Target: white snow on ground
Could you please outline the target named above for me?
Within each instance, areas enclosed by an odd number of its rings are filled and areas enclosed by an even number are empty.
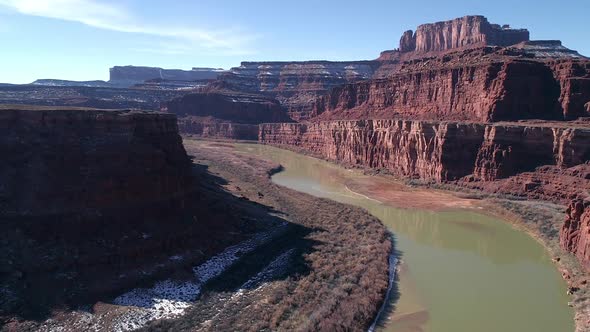
[[[261,283],[267,281],[276,276],[282,273],[286,270],[288,266],[288,262],[291,256],[295,253],[295,249],[290,249],[273,260],[265,269],[261,271],[255,276],[242,285],[239,289],[251,289],[257,287]]]
[[[208,281],[220,275],[237,261],[242,254],[251,252],[284,232],[288,224],[284,223],[272,230],[258,234],[249,240],[228,248],[201,265],[194,268],[194,280],[181,282],[172,280],[167,280],[156,283],[152,288],[141,288],[135,289],[116,298],[113,303],[117,305],[130,307],[128,311],[113,322],[113,330],[118,331],[127,331],[139,328],[154,320],[168,318],[173,318],[181,315],[191,306],[191,302],[197,299],[201,292],[201,287]],[[288,252],[278,257],[273,263],[283,256],[282,260],[288,258],[288,256],[283,257]]]

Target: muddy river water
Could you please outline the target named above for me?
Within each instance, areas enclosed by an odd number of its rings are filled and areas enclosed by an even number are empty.
[[[499,219],[480,213],[475,206],[443,193],[435,193],[407,188],[383,177],[367,176],[358,171],[348,170],[324,161],[269,146],[243,144],[237,146],[240,151],[264,156],[284,166],[284,171],[273,176],[273,181],[277,184],[319,197],[323,197],[364,208],[384,223],[394,235],[400,260],[396,294],[393,298],[391,314],[383,321],[379,330],[402,332],[430,331],[435,332],[496,332],[501,331],[562,332],[574,330],[573,310],[567,306],[566,285],[544,248],[531,237]]]

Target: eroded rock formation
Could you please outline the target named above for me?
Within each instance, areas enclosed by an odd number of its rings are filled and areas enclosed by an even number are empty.
[[[494,24],[490,24],[486,18],[482,16],[467,16],[457,19],[429,24],[420,25],[414,34],[410,31],[406,31],[403,36],[400,43],[400,52],[415,52],[420,53],[437,52],[472,47],[479,47],[489,45],[504,46],[508,46],[529,40],[529,32],[525,29],[512,29],[508,26],[502,26]]]
[[[341,62],[319,61],[307,61],[305,62],[243,62],[240,67],[233,68],[228,72],[221,75],[219,81],[225,86],[237,91],[243,91],[251,93],[262,93],[270,97],[275,98],[287,109],[291,118],[297,121],[309,119],[312,104],[316,97],[333,87],[346,83],[371,78],[380,63],[376,61],[359,61]]]
[[[248,140],[258,140],[259,125],[217,121],[217,119],[188,116],[177,119],[180,132],[184,134],[200,136],[204,138],[225,139]]]
[[[572,201],[569,206],[566,213],[566,219],[560,233],[560,242],[562,247],[566,250],[573,253],[582,263],[586,269],[590,271],[590,201],[579,198]]]
[[[258,124],[265,122],[288,122],[292,121],[277,100],[259,95],[233,92],[229,91],[206,91],[199,93],[194,93],[169,101],[164,107],[165,111],[178,115],[179,128],[182,133],[214,138],[220,138],[256,140],[258,135]]]
[[[559,124],[552,126],[544,124],[488,124],[424,121],[380,120],[359,120],[355,121],[332,121],[303,124],[264,124],[260,126],[259,142],[268,144],[299,147],[321,157],[344,163],[375,168],[384,168],[397,175],[440,182],[456,180],[466,177],[468,181],[490,181],[506,178],[547,165],[555,165],[559,167],[573,167],[590,159],[590,128],[582,126],[575,128],[565,128]]]
[[[258,95],[242,93],[220,92],[204,92],[202,93],[194,93],[178,98],[172,100],[166,103],[165,110],[180,117],[188,116],[205,117],[213,117],[221,120],[232,121],[237,123],[256,124],[267,122],[286,122],[291,121],[277,100]]]
[[[103,111],[99,110],[17,106],[0,109],[0,124],[2,131],[0,138],[0,148],[4,161],[0,166],[0,213],[4,216],[46,216],[72,214],[82,215],[107,213],[121,209],[130,209],[176,199],[181,200],[190,188],[190,161],[183,147],[174,115],[135,111]]]
[[[380,73],[384,78],[369,80],[336,87],[315,102],[312,113],[312,120],[387,118],[489,122],[535,119],[569,120],[588,115],[584,105],[590,100],[590,60],[571,58],[556,60],[523,59],[518,51],[515,55],[505,55],[506,50],[488,47],[463,51],[439,57],[417,59],[405,62],[392,74]]]

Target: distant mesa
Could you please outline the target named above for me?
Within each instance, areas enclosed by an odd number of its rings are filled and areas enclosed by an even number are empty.
[[[487,46],[487,45],[502,46],[509,46],[522,42],[529,41],[530,34],[528,30],[524,29],[513,29],[506,25],[502,26],[495,24],[490,24],[485,16],[466,16],[461,18],[440,22],[420,25],[414,34],[411,30],[405,32],[400,41],[399,52],[417,52],[422,53],[444,51],[452,49]]]
[[[112,87],[112,85],[107,82],[99,80],[87,81],[74,81],[55,79],[39,79],[31,83],[31,85],[45,86],[66,87]]]
[[[515,29],[506,24],[502,25],[490,23],[486,17],[479,15],[460,17],[452,20],[419,25],[415,32],[411,30],[404,32],[400,39],[399,48],[394,50],[384,51],[378,59],[382,61],[395,60],[441,55],[450,52],[486,47],[496,47],[513,48],[523,51],[523,54],[539,58],[584,57],[577,52],[564,47],[560,40],[550,40],[530,41],[530,32],[526,29]]]
[[[211,80],[217,79],[220,74],[224,72],[224,70],[219,68],[203,68],[195,67],[190,70],[169,69],[165,69],[157,67],[127,66],[116,66],[110,69],[110,76],[109,83],[120,86],[131,86],[142,83],[149,80],[160,79],[170,81],[188,81]]]

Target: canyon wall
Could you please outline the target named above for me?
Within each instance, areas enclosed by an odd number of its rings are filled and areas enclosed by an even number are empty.
[[[401,38],[399,50],[402,52],[415,52],[420,53],[437,52],[470,47],[479,47],[488,45],[507,46],[529,40],[529,32],[525,29],[511,29],[507,26],[501,26],[489,23],[485,17],[481,16],[466,16],[464,17],[442,22],[420,25],[414,34],[411,30],[405,32]]]
[[[218,85],[237,91],[253,93],[261,93],[278,100],[287,110],[292,119],[297,121],[309,119],[311,106],[316,97],[333,87],[350,82],[354,82],[370,78],[381,63],[374,61],[359,61],[341,62],[319,61],[307,61],[305,62],[244,62],[238,67],[230,69],[227,73],[220,75]]]
[[[36,217],[56,215],[98,215],[117,210],[131,210],[170,200],[181,200],[190,189],[191,177],[191,162],[183,147],[174,115],[169,114],[134,111],[108,111],[88,109],[23,106],[9,106],[0,109],[0,152],[5,160],[0,165],[0,212],[2,216]]]
[[[590,115],[585,106],[590,100],[590,61],[582,59],[564,59],[550,62],[502,57],[492,49],[477,49],[443,57],[414,60],[401,66],[399,70],[386,78],[369,80],[336,87],[314,102],[311,121],[350,119],[393,118],[487,122],[510,121],[526,119],[569,120]]]
[[[590,101],[590,62],[586,59],[562,59],[549,62],[548,65],[554,74],[555,79],[559,82],[560,88],[560,96],[559,100],[565,119],[575,119],[579,117],[590,117],[590,107],[587,106]]]
[[[590,201],[581,199],[575,199],[570,204],[566,212],[566,220],[560,232],[560,241],[562,248],[574,254],[588,271],[590,271]]]
[[[179,118],[178,121],[179,131],[184,134],[197,136],[205,138],[224,139],[247,140],[251,140],[256,141],[258,138],[259,126],[254,124],[246,124],[227,122],[222,122],[209,119],[205,119],[191,116]]]
[[[222,69],[208,68],[194,68],[190,70],[166,69],[155,67],[129,66],[116,66],[111,68],[110,69],[110,76],[109,83],[116,85],[129,86],[146,81],[147,80],[158,79],[179,81],[214,80],[224,71]]]
[[[278,101],[271,98],[253,94],[226,92],[205,92],[201,93],[193,93],[168,101],[162,109],[179,117],[191,116],[196,117],[212,117],[218,119],[237,123],[252,124],[257,124],[265,122],[290,122],[291,120],[283,109]]]
[[[412,119],[472,121],[483,122],[533,118],[558,119],[563,116],[556,103],[559,97],[559,86],[553,77],[552,72],[541,63],[529,61],[491,62],[461,64],[437,67],[434,60],[419,67],[414,65],[417,70],[395,74],[386,79],[372,80],[343,86],[332,89],[327,95],[317,100],[312,113],[319,120],[371,118],[391,118],[400,117]]]
[[[258,136],[258,124],[264,122],[293,122],[277,100],[267,97],[254,94],[238,93],[227,91],[192,93],[172,100],[166,103],[162,110],[175,114],[178,118],[179,129],[181,133],[210,138],[249,140],[256,140]]]
[[[386,169],[396,175],[440,182],[458,180],[466,177],[471,181],[489,181],[506,178],[545,165],[555,165],[559,167],[571,167],[590,160],[590,127],[564,128],[558,124],[554,126],[529,124],[484,124],[428,121],[378,120],[366,120],[346,121],[342,120],[300,124],[264,124],[260,126],[259,141],[266,144],[296,147],[320,157],[347,164]]]

